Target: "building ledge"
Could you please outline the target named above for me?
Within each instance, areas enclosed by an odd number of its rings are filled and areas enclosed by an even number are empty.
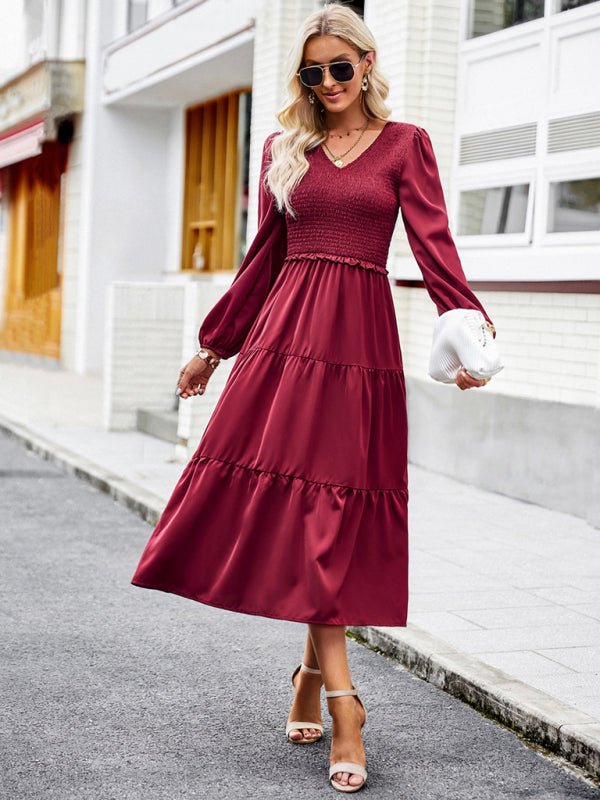
[[[0,142],[5,141],[8,137],[23,131],[32,125],[44,121],[43,139],[56,139],[57,121],[65,116],[83,111],[85,64],[83,60],[64,61],[60,60],[43,60],[31,65],[19,74],[13,76],[0,87]]]

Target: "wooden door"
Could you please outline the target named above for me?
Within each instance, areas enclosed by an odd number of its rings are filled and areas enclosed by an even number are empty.
[[[239,266],[240,210],[240,150],[238,145],[240,118],[240,96],[244,89],[188,109],[186,115],[185,174],[182,255],[181,269],[186,270],[218,271],[235,269]],[[199,260],[200,255],[205,263],[201,268]]]
[[[3,321],[0,330],[0,348],[10,349],[43,355],[58,359],[60,355],[61,311],[61,279],[59,259],[59,241],[61,218],[61,180],[66,168],[68,146],[55,142],[46,142],[40,155],[9,166],[6,170],[9,198],[7,272]]]

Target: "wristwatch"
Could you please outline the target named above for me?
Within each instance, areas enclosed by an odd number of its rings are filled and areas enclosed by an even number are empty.
[[[206,349],[201,348],[197,351],[196,355],[200,358],[206,361],[206,363],[214,369],[219,365],[221,359],[210,355]]]

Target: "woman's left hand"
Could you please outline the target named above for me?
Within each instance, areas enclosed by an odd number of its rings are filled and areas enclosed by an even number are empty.
[[[455,381],[458,387],[462,390],[469,389],[469,388],[485,386],[489,382],[491,378],[489,377],[482,379],[477,379],[470,375],[464,367],[461,367],[458,372]]]

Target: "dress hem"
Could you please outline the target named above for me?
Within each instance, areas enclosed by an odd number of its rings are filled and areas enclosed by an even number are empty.
[[[174,589],[155,586],[143,583],[141,581],[131,580],[131,585],[172,594],[206,605],[224,610],[255,616],[260,616],[278,620],[295,622],[309,624],[317,624],[343,626],[369,626],[392,627],[407,627],[407,621],[400,623],[391,621],[365,622],[367,621],[356,622],[342,621],[334,622],[330,620],[320,620],[286,616],[279,615],[272,613],[224,604],[209,600]]]

